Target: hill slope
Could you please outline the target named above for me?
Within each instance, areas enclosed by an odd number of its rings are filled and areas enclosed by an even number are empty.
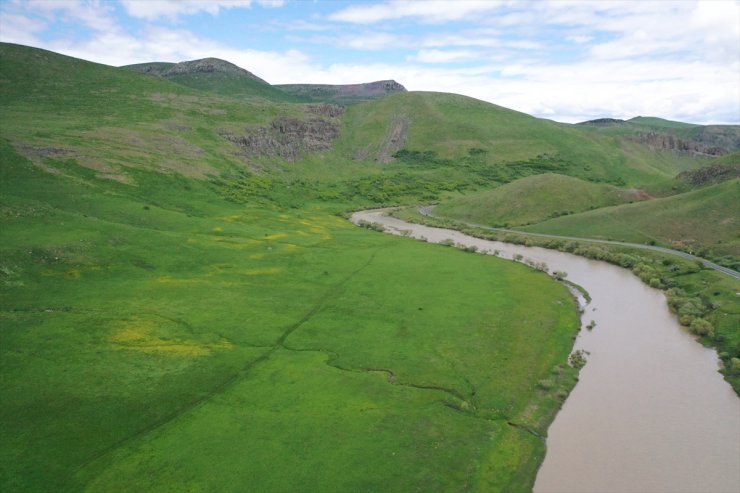
[[[712,256],[707,250],[718,256],[729,255],[740,259],[740,228],[738,224],[738,212],[740,208],[740,180],[733,179],[714,185],[669,197],[596,210],[554,219],[523,228],[528,231],[584,237],[610,239],[644,243],[653,242],[676,248],[688,249],[700,255]]]
[[[546,173],[521,179],[502,186],[490,191],[482,191],[447,200],[435,208],[435,215],[453,217],[467,222],[502,227],[517,226],[541,222],[547,219],[583,211],[640,200],[647,198],[637,190],[625,190],[609,185],[592,183],[564,175]]]

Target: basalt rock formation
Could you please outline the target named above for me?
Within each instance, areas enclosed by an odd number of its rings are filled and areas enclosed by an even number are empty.
[[[716,156],[726,155],[728,151],[722,147],[706,145],[700,142],[694,140],[682,139],[672,135],[652,132],[642,133],[627,136],[626,138],[655,148],[693,154]]]
[[[317,152],[330,149],[333,141],[338,137],[340,129],[339,125],[331,121],[319,118],[310,118],[306,120],[285,117],[276,119],[268,127],[259,127],[247,128],[242,136],[229,132],[221,132],[222,136],[235,144],[249,157],[280,157],[287,160],[294,161],[305,153]]]

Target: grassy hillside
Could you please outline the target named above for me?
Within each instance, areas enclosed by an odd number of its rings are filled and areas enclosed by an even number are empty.
[[[550,220],[523,229],[538,232],[596,238],[604,238],[642,243],[649,242],[692,251],[711,257],[728,255],[740,259],[740,239],[738,223],[740,207],[740,180],[734,179],[719,184],[669,197],[596,210]]]
[[[514,263],[364,230],[329,212],[378,203],[375,193],[386,185],[372,180],[398,172],[363,160],[348,163],[343,175],[333,175],[352,148],[353,117],[317,115],[304,106],[205,93],[162,79],[14,45],[0,45],[0,375],[0,488],[4,491],[243,491],[245,484],[256,491],[450,491],[529,491],[545,450],[542,435],[575,381],[576,373],[566,362],[579,323],[571,294],[544,274]],[[309,151],[305,146],[319,139],[313,131],[341,124],[340,145]],[[293,149],[277,138],[294,130],[311,134],[293,159],[276,154]],[[417,201],[420,190],[410,185],[397,193]],[[409,177],[425,173],[409,168]]]
[[[327,103],[348,105],[380,98],[393,93],[407,91],[402,85],[392,80],[386,80],[367,83],[338,85],[318,84],[288,84],[278,85],[274,87],[303,101],[319,103]]]
[[[468,222],[493,226],[517,226],[541,222],[547,219],[603,207],[641,200],[645,197],[639,191],[622,189],[609,185],[592,183],[564,175],[545,173],[518,180],[489,191],[475,192],[446,200],[435,208],[435,215],[452,217]]]
[[[373,158],[381,161],[401,148],[418,154],[400,162],[404,165],[417,164],[416,169],[442,168],[450,173],[460,171],[468,175],[474,174],[483,182],[505,183],[528,175],[551,172],[575,176],[593,181],[632,186],[661,181],[682,171],[700,166],[703,159],[691,156],[675,156],[653,150],[635,143],[625,150],[621,140],[584,131],[578,127],[535,118],[528,115],[467,97],[451,94],[414,92],[396,94],[377,101],[348,107],[343,133],[337,145],[345,156],[361,159]]]

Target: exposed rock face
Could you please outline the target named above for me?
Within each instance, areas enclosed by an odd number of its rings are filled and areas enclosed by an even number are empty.
[[[696,185],[701,185],[709,183],[716,183],[740,177],[740,163],[733,165],[713,165],[691,171],[686,171],[679,174],[678,178],[691,184]]]
[[[694,154],[718,156],[728,154],[727,150],[720,147],[712,146],[708,146],[700,142],[692,140],[682,139],[671,135],[652,132],[627,136],[626,138],[656,148]]]
[[[626,121],[621,119],[607,118],[601,118],[577,123],[579,125],[588,125],[603,126],[607,125],[620,124]]]
[[[245,135],[240,136],[227,132],[222,133],[222,136],[239,146],[247,156],[256,157],[264,157],[275,156],[293,161],[299,158],[302,154],[330,149],[333,140],[338,137],[340,128],[338,124],[319,118],[314,118],[307,120],[301,120],[294,118],[278,118],[268,127],[259,127],[248,129]]]
[[[376,160],[382,163],[388,163],[393,160],[392,155],[404,147],[407,141],[408,133],[410,122],[406,116],[401,115],[394,118],[392,122],[387,135],[376,156]]]
[[[306,110],[311,113],[322,116],[330,117],[332,118],[340,116],[345,112],[345,108],[341,106],[337,105],[329,104],[312,104],[306,106]]]

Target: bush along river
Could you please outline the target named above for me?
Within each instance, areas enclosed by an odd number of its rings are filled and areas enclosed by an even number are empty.
[[[480,239],[452,230],[409,223],[386,215],[387,209],[355,212],[350,220],[381,224],[389,232],[437,243],[452,240],[456,244],[478,247],[478,251],[498,252],[502,258],[519,258],[534,263],[546,263],[550,271],[566,272],[568,280],[585,288],[591,298],[582,315],[582,328],[573,349],[587,352],[587,363],[580,373],[580,379],[548,430],[546,455],[533,488],[536,493],[661,492],[679,493],[716,492],[740,493],[740,399],[718,371],[719,360],[715,352],[697,343],[669,310],[663,293],[644,284],[629,271],[609,264],[553,250],[515,245]]]

